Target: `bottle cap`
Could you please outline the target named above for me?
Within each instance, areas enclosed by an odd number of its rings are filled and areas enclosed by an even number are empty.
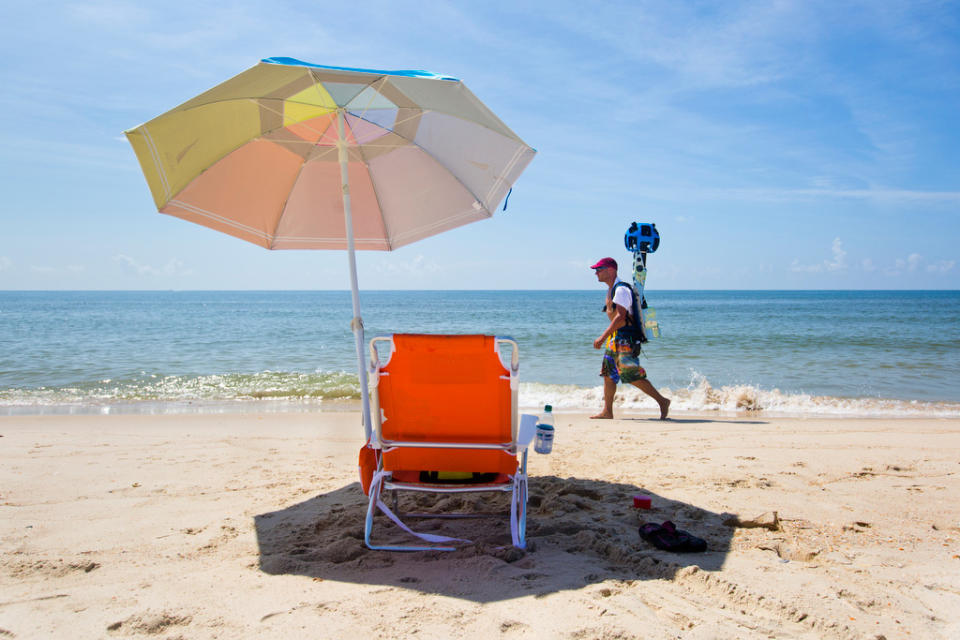
[[[545,404],[544,410],[547,412],[552,412],[552,405],[548,404],[546,406]]]

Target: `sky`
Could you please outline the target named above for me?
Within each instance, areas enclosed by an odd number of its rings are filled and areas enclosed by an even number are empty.
[[[423,69],[459,78],[538,153],[516,184],[505,213],[390,252],[362,252],[357,255],[360,286],[366,289],[590,289],[600,287],[588,266],[604,255],[629,263],[622,236],[631,222],[654,222],[662,244],[650,257],[647,289],[960,289],[960,2],[911,1],[609,2],[397,2],[327,3],[297,1],[37,2],[4,4],[0,17],[0,290],[348,289],[347,255],[328,251],[271,251],[157,212],[124,132],[271,56],[287,56],[325,65],[388,69]]]

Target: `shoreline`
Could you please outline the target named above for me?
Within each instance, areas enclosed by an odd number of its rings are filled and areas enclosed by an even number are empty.
[[[761,405],[750,389],[724,389],[725,397],[705,399],[713,390],[694,390],[700,397],[693,397],[689,389],[678,392],[665,387],[661,391],[673,400],[669,416],[731,419],[755,417],[809,419],[960,419],[960,403],[876,398],[850,398],[798,395],[777,397],[777,405],[770,408],[755,408]],[[132,400],[21,404],[0,404],[0,419],[33,416],[65,416],[151,415],[164,416],[191,415],[296,414],[328,414],[360,411],[360,399],[273,398],[269,399],[240,397],[233,399]],[[563,385],[542,385],[532,382],[543,389],[525,398],[521,395],[519,407],[521,413],[538,413],[544,404],[550,404],[559,412],[573,414],[592,414],[602,406],[602,387],[582,388],[579,396],[564,395]],[[633,416],[659,416],[658,406],[635,388],[620,388],[614,405],[615,413]]]

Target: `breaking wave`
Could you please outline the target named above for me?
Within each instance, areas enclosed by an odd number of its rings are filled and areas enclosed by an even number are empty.
[[[751,385],[734,385],[713,387],[704,376],[695,374],[689,386],[676,389],[661,387],[660,392],[671,399],[671,415],[678,413],[716,413],[720,415],[760,415],[794,417],[817,416],[854,417],[960,417],[960,403],[915,401],[864,397],[856,398],[820,396],[803,393],[789,393],[774,389],[767,390]],[[559,410],[578,411],[592,411],[601,409],[603,401],[603,386],[586,387],[532,383],[522,384],[520,386],[520,405],[526,409],[537,408],[549,403]],[[655,402],[638,389],[627,385],[619,385],[614,406],[623,410],[657,414],[658,408]]]
[[[164,413],[260,410],[277,411],[321,410],[348,410],[357,408],[360,392],[357,376],[351,373],[318,371],[310,373],[264,371],[260,373],[177,376],[144,373],[127,379],[108,379],[59,387],[17,388],[0,389],[0,414],[53,413],[107,413],[111,410],[134,413]],[[839,397],[794,393],[748,385],[712,386],[704,376],[694,374],[689,385],[676,389],[661,387],[661,392],[672,399],[671,413],[734,415],[868,417],[960,417],[960,403],[914,401],[864,397]],[[559,411],[592,412],[602,407],[603,387],[527,382],[519,386],[519,405],[524,410],[535,410],[550,403]],[[657,414],[657,408],[653,401],[637,389],[627,385],[618,387],[615,408],[631,412]]]
[[[248,401],[272,401],[276,404],[318,404],[323,402],[359,399],[360,391],[357,375],[340,372],[322,372],[306,373],[265,371],[251,374],[221,374],[198,376],[184,376],[145,374],[126,379],[105,379],[92,382],[59,387],[13,388],[0,390],[0,408],[6,408],[8,413],[20,408],[18,413],[43,412],[46,407],[104,407],[114,405],[134,405],[140,403],[151,406],[151,412],[164,403],[179,404],[194,402],[210,405]]]

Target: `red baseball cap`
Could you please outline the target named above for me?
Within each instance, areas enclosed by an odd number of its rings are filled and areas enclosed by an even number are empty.
[[[596,270],[600,268],[609,267],[617,270],[618,266],[616,261],[610,257],[606,257],[601,259],[596,263],[589,268]]]

